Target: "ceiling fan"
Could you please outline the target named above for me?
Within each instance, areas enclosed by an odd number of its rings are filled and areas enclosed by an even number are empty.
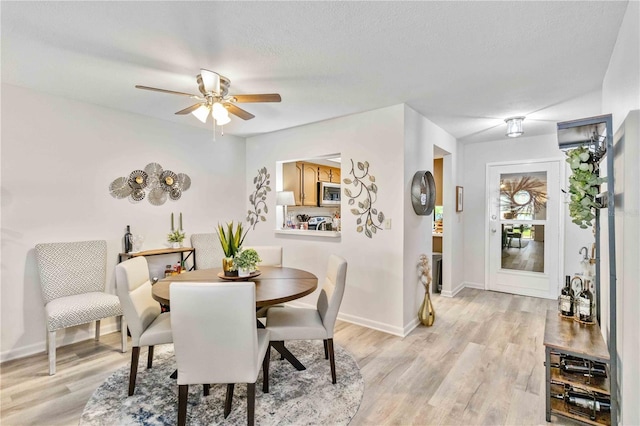
[[[228,78],[209,70],[201,69],[200,74],[196,76],[200,95],[196,95],[187,93],[139,85],[135,85],[136,88],[184,96],[197,100],[197,103],[175,113],[177,115],[185,115],[191,113],[205,124],[210,114],[214,120],[214,124],[221,126],[230,122],[229,113],[248,121],[256,116],[238,107],[235,103],[274,102],[280,102],[282,97],[278,94],[263,94],[229,95],[228,93],[230,82]]]

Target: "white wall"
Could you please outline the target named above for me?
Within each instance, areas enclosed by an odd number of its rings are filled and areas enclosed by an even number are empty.
[[[276,181],[272,180],[272,192],[267,199],[269,211],[267,222],[261,222],[247,237],[247,245],[274,244],[284,246],[284,265],[309,270],[319,277],[319,288],[324,278],[328,256],[332,253],[345,257],[348,262],[347,285],[339,316],[343,319],[402,336],[404,328],[402,313],[403,283],[403,234],[404,200],[402,190],[405,186],[403,171],[403,104],[253,137],[247,140],[246,178],[248,192],[253,190],[252,181],[259,168],[266,166],[272,177],[277,176],[276,162],[311,158],[339,152],[342,159],[341,177],[349,177],[352,161],[370,162],[370,173],[374,175],[379,189],[375,206],[392,220],[392,229],[379,231],[370,239],[356,231],[356,217],[350,213],[346,196],[342,202],[342,236],[338,239],[304,237],[273,234],[277,225],[275,200]],[[299,303],[314,305],[318,296],[317,292],[302,299]]]
[[[404,324],[409,325],[417,323],[417,312],[424,295],[424,288],[419,284],[416,265],[421,254],[432,255],[432,216],[417,216],[413,210],[410,192],[413,175],[420,170],[427,170],[433,172],[433,146],[437,145],[451,154],[446,159],[443,189],[443,205],[445,229],[443,247],[443,258],[453,260],[448,262],[443,262],[443,295],[452,295],[452,289],[462,286],[462,275],[460,266],[461,258],[454,255],[460,253],[463,247],[462,224],[463,213],[455,213],[455,185],[461,185],[462,180],[459,174],[458,143],[455,138],[409,107],[405,105],[405,119],[404,184],[403,188],[404,200],[404,268],[406,272],[404,280]]]
[[[245,208],[245,140],[227,135],[214,142],[210,131],[103,108],[8,85],[2,85],[2,188],[1,324],[1,360],[44,351],[45,319],[34,252],[35,243],[103,239],[108,242],[108,289],[114,291],[114,271],[126,225],[130,225],[133,232],[146,238],[143,249],[166,247],[166,235],[170,229],[170,214],[182,212],[188,245],[189,233],[214,232],[215,223],[241,215]],[[188,174],[193,184],[179,201],[168,201],[162,206],[153,206],[146,200],[136,204],[111,197],[107,188],[113,180],[151,162],[158,162],[167,169]],[[64,344],[90,336],[90,327],[84,326],[57,333]],[[165,264],[177,262],[175,255],[150,258],[152,275],[161,275]],[[104,321],[106,331],[115,327],[115,321]]]
[[[640,129],[639,125],[640,93],[640,29],[638,25],[640,18],[640,2],[629,2],[618,36],[603,83],[602,113],[612,113],[616,139],[615,175],[616,211],[615,218],[616,222],[617,314],[617,340],[619,375],[619,383],[621,395],[621,424],[635,425],[640,423],[640,369],[638,365],[638,355],[640,351],[640,317],[637,312],[640,301],[640,292],[638,288],[638,278],[640,274],[640,254],[638,241],[640,241],[640,177],[637,166],[640,162]],[[603,290],[608,291],[608,275],[603,275]],[[602,260],[605,264],[609,261],[605,252]],[[604,305],[603,316],[608,310]]]
[[[563,163],[566,156],[558,149],[557,134],[543,136],[525,137],[482,143],[464,145],[464,161],[465,205],[466,217],[464,224],[464,278],[466,285],[476,287],[485,288],[485,244],[487,235],[486,218],[486,167],[488,163],[512,161],[524,161],[539,159],[562,159]],[[560,208],[564,210],[565,231],[564,258],[564,274],[572,274],[581,271],[579,264],[580,258],[578,252],[581,246],[591,247],[593,237],[590,231],[581,229],[572,223],[568,215],[568,210],[563,202]],[[594,110],[594,115],[600,113]],[[566,184],[560,186],[567,188]]]

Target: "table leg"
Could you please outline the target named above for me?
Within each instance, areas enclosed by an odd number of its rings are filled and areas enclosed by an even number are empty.
[[[288,361],[299,371],[306,370],[306,367],[286,348],[283,341],[271,341],[270,344],[274,349],[280,353],[282,357]],[[266,328],[264,324],[263,325],[261,321],[257,320],[257,327],[262,329]]]
[[[299,371],[305,370],[306,368],[284,345],[284,341],[270,341],[271,346],[275,349],[288,361]]]

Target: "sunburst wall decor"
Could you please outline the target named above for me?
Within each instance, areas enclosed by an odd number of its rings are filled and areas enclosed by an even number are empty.
[[[130,201],[137,202],[147,198],[152,205],[162,205],[169,199],[176,201],[181,198],[183,192],[187,191],[191,185],[191,180],[189,176],[183,173],[175,173],[170,170],[164,170],[160,164],[156,163],[150,163],[145,166],[144,170],[135,170],[127,176],[116,178],[109,186],[109,192],[115,198],[120,199],[129,198]]]

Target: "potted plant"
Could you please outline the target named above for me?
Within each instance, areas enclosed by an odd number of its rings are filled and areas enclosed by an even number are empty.
[[[587,147],[579,147],[567,152],[567,161],[571,168],[572,174],[569,178],[569,191],[570,196],[569,207],[569,213],[572,219],[572,222],[585,229],[592,224],[592,220],[595,218],[594,209],[599,207],[596,201],[596,197],[599,191],[599,186],[606,179],[598,177],[592,154]]]
[[[223,260],[223,266],[224,274],[228,276],[237,276],[238,272],[234,264],[234,257],[241,247],[247,232],[243,232],[243,228],[242,223],[238,222],[234,232],[234,221],[227,223],[226,228],[219,224],[217,232],[220,243],[225,256]]]
[[[238,271],[238,276],[248,276],[252,273],[256,271],[257,265],[261,260],[256,250],[251,248],[245,250],[241,250],[235,255],[234,260],[234,264]]]
[[[172,248],[178,248],[182,246],[183,241],[185,237],[185,233],[177,229],[169,233],[167,237],[169,242],[172,244]]]

